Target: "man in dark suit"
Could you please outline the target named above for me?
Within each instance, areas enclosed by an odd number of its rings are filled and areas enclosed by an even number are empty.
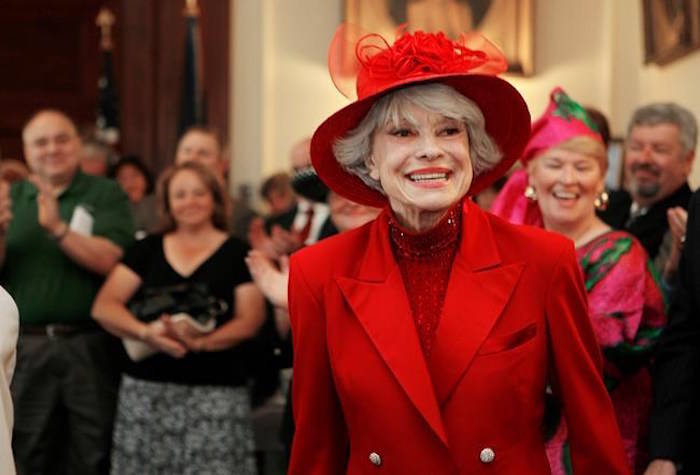
[[[638,238],[653,260],[657,257],[669,227],[667,214],[670,209],[686,208],[691,194],[687,181],[693,162],[697,140],[697,122],[690,111],[674,103],[654,103],[637,109],[630,120],[625,146],[625,179],[628,191],[612,192],[608,208],[600,217],[615,229],[625,229]],[[663,270],[663,263],[659,263],[659,270]]]
[[[669,324],[659,342],[653,375],[654,381],[654,403],[650,425],[650,456],[652,461],[645,475],[699,474],[697,462],[688,457],[688,442],[697,440],[697,404],[700,400],[700,190],[692,195],[689,206],[686,238],[679,270],[679,283],[669,313]],[[686,467],[679,471],[680,466]]]

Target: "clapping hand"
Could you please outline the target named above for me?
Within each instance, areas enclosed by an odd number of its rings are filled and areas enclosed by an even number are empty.
[[[277,258],[278,254],[273,241],[266,231],[264,222],[262,218],[255,218],[250,222],[248,233],[248,239],[252,248],[259,251],[269,258]]]
[[[0,236],[4,236],[12,219],[12,203],[10,195],[10,187],[7,181],[0,179]]]
[[[682,245],[685,239],[687,224],[687,211],[681,207],[676,207],[668,209],[667,213],[668,223],[673,236],[674,244]]]
[[[60,228],[62,223],[59,211],[59,204],[54,190],[47,180],[37,175],[29,175],[29,181],[34,184],[38,191],[37,200],[38,214],[37,218],[40,226],[53,235],[55,235]]]
[[[282,256],[279,260],[279,268],[262,252],[255,250],[251,250],[245,260],[246,263],[255,283],[266,298],[275,306],[281,308],[287,308],[287,290],[289,278],[289,260],[287,256]]]
[[[680,207],[674,207],[667,210],[667,216],[669,227],[673,240],[671,252],[665,266],[664,273],[665,278],[668,279],[675,274],[678,268],[682,249],[685,242],[685,238],[687,225],[687,211]]]
[[[269,258],[276,259],[284,255],[288,255],[304,246],[300,233],[286,230],[278,225],[273,225],[270,235],[266,232],[263,219],[257,218],[251,221],[248,232],[248,239],[253,249],[260,251]]]
[[[272,226],[271,237],[273,244],[278,256],[288,255],[303,247],[304,243],[301,237],[300,233],[286,230],[278,225]]]

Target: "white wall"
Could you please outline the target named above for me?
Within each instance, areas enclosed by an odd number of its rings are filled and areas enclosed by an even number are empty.
[[[232,104],[233,172],[235,181],[259,184],[261,178],[274,171],[288,168],[288,152],[294,142],[310,134],[323,119],[349,102],[335,90],[327,71],[326,58],[328,44],[342,16],[343,0],[233,0],[233,85]],[[535,75],[530,78],[508,77],[524,95],[534,119],[546,108],[549,91],[559,84],[581,103],[598,108],[609,116],[615,134],[622,135],[631,112],[637,105],[653,101],[672,100],[687,106],[700,118],[700,93],[696,92],[693,84],[700,75],[700,52],[663,68],[642,65],[642,20],[639,0],[535,0]],[[693,183],[700,183],[700,166],[696,165]]]
[[[611,55],[611,0],[535,0],[535,11],[534,22],[535,74],[528,78],[508,76],[508,78],[523,95],[530,108],[533,119],[539,116],[547,106],[551,90],[557,86],[563,87],[571,96],[584,105],[593,106],[605,113],[609,113],[610,97]]]
[[[700,121],[700,91],[697,85],[700,78],[700,52],[696,52],[665,66],[644,65],[642,14],[641,3],[637,0],[617,0],[610,3],[614,5],[614,15],[617,28],[613,29],[614,41],[613,94],[611,104],[611,121],[614,132],[621,136],[625,133],[627,121],[637,106],[653,102],[676,102],[691,110]],[[694,189],[700,184],[700,159],[696,159],[690,182]]]
[[[263,177],[273,172],[289,168],[288,153],[294,143],[311,134],[323,119],[349,102],[336,91],[328,75],[326,63],[327,46],[342,16],[342,0],[233,0],[232,17],[233,84],[232,107],[234,117],[231,129],[232,145],[232,169],[234,184],[250,183],[257,187]]]

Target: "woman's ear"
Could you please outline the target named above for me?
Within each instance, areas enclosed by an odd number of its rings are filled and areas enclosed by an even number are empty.
[[[535,168],[535,165],[536,159],[531,159],[530,162],[529,160],[525,166],[526,173],[527,171],[528,175],[531,175],[532,174]]]
[[[367,169],[369,170],[369,176],[378,182],[380,177],[379,173],[379,169],[377,165],[373,154],[370,154],[365,161]]]

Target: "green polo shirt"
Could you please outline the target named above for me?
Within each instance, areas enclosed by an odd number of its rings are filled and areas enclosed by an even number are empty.
[[[0,272],[0,281],[17,303],[21,324],[79,323],[89,321],[92,302],[104,278],[84,268],[69,258],[39,225],[37,217],[37,189],[28,180],[12,184],[11,193],[13,218],[6,235],[5,261]],[[77,172],[70,185],[58,198],[61,218],[70,224],[76,207],[82,207],[78,215],[86,216],[85,210],[92,218],[91,235],[105,237],[123,249],[132,241],[133,225],[128,199],[116,182],[105,178],[90,176]]]

